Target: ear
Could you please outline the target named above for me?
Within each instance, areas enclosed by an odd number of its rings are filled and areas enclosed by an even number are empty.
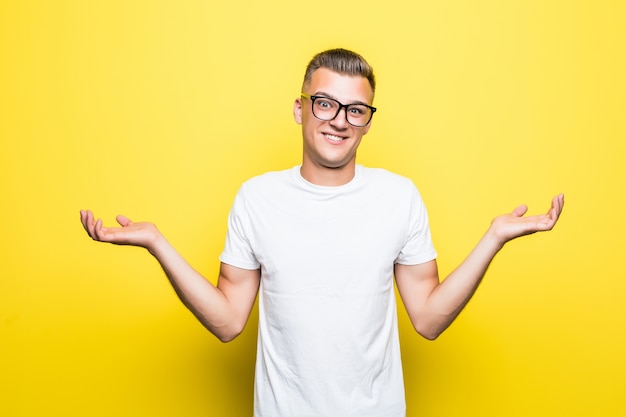
[[[302,124],[302,100],[301,98],[297,98],[294,102],[293,112],[294,118],[294,119],[298,124]]]

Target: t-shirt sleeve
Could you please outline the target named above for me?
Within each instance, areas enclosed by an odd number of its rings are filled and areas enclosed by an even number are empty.
[[[432,260],[436,258],[437,254],[432,241],[427,211],[424,203],[416,187],[411,182],[411,190],[409,220],[409,228],[407,236],[407,240],[400,252],[395,262],[404,265],[414,265],[424,263]]]
[[[224,249],[219,258],[221,262],[243,269],[254,270],[259,268],[260,264],[256,258],[252,249],[249,238],[251,230],[244,189],[243,186],[239,191],[236,196],[228,218],[228,229]]]

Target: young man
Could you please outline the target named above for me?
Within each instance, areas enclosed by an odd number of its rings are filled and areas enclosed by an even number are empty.
[[[135,223],[119,215],[120,228],[107,228],[88,211],[80,211],[83,225],[93,240],[144,247],[157,258],[182,301],[211,332],[223,341],[232,340],[243,330],[258,292],[259,296],[259,328],[255,384],[255,416],[325,416],[398,417],[406,415],[393,278],[416,331],[433,340],[450,325],[476,290],[491,260],[507,241],[523,235],[553,229],[564,205],[563,194],[554,198],[548,214],[524,217],[526,206],[518,207],[510,214],[497,217],[464,262],[440,283],[426,210],[418,192],[411,181],[381,169],[370,169],[356,164],[356,152],[363,135],[367,134],[376,108],[372,107],[375,85],[372,69],[360,55],[341,49],[319,53],[308,65],[301,94],[294,102],[294,119],[302,125],[303,153],[302,164],[286,171],[267,173],[243,183],[230,212],[228,232],[217,287],[208,282],[182,258],[152,223]]]

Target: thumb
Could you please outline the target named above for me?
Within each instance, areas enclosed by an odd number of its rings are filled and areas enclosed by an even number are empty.
[[[122,226],[124,227],[132,225],[133,223],[130,219],[122,215],[118,215],[116,218],[117,222]]]
[[[527,212],[528,208],[525,204],[519,206],[513,210],[512,215],[516,217],[521,217]]]

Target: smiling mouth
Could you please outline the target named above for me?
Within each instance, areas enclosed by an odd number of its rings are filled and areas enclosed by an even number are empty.
[[[347,138],[342,137],[327,133],[325,133],[324,136],[333,142],[340,142],[346,139]]]

